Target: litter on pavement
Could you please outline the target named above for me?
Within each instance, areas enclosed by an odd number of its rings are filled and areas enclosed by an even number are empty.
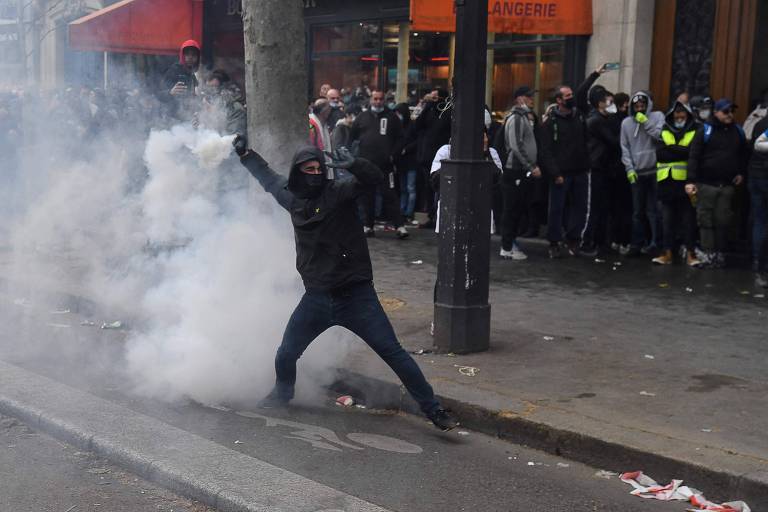
[[[553,341],[555,338],[552,336],[543,336],[543,339],[546,341]]]
[[[50,314],[55,315],[60,315],[69,314],[72,312],[68,309],[64,309],[62,310],[55,310],[50,312]]]
[[[567,468],[570,467],[570,464],[566,463],[558,462],[557,465],[557,467],[563,468]]]
[[[700,432],[709,433],[710,433],[714,431],[710,428],[704,428],[700,430],[702,431]]]
[[[691,293],[694,291],[691,287],[687,287],[685,288],[686,292]]]
[[[606,479],[610,479],[615,476],[618,476],[618,473],[610,471],[604,470],[598,470],[595,474],[594,476],[599,478]]]
[[[419,349],[411,352],[414,355],[419,355],[432,354],[433,352],[433,350],[429,349]]]
[[[454,365],[454,367],[458,368],[459,373],[465,376],[472,377],[476,376],[480,370],[479,368],[470,366]]]
[[[661,284],[660,282],[658,286],[661,288],[668,288],[670,287],[669,283],[663,282]]]
[[[89,320],[85,320],[80,323],[81,326],[85,326],[94,327],[97,325],[95,322]]]
[[[640,391],[639,393],[641,396],[654,397],[657,395],[654,393],[649,392],[645,391]]]
[[[465,431],[458,431],[457,434],[461,436],[469,436],[469,432]]]
[[[649,354],[645,354],[644,357],[645,358],[651,360],[655,359],[655,356]]]
[[[419,265],[423,264],[423,261],[421,260],[415,260],[410,262],[414,265]]]
[[[108,330],[112,330],[121,329],[123,326],[122,322],[118,321],[114,321],[116,322],[108,323],[102,323],[101,328],[101,329]]]
[[[244,444],[243,442],[239,440],[235,440],[234,443],[234,444],[238,445],[236,444]]]
[[[682,485],[683,480],[672,480],[668,485],[661,485],[641,471],[623,473],[619,479],[635,488],[629,493],[635,496],[666,501],[688,501],[696,508],[686,509],[690,511],[698,511],[702,510],[720,512],[751,512],[750,508],[744,501],[735,501],[717,504],[706,499],[700,491],[694,488]]]
[[[348,395],[344,395],[339,397],[336,399],[336,404],[340,406],[349,407],[353,406],[355,403],[354,399],[350,396]]]

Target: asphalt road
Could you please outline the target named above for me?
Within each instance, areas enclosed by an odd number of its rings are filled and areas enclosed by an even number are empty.
[[[14,418],[0,415],[0,510],[10,512],[208,512],[214,510],[179,496],[122,470],[114,465],[90,453],[79,451],[44,434],[36,432]]]
[[[120,333],[91,329],[41,328],[34,337],[68,346],[65,357],[46,343],[44,350],[35,351],[36,342],[29,340],[24,351],[2,350],[0,358],[91,393],[256,458],[393,511],[454,511],[473,510],[496,511],[528,510],[541,511],[682,511],[683,504],[648,501],[628,495],[630,488],[614,477],[607,479],[596,476],[597,469],[515,445],[491,437],[464,430],[441,434],[421,418],[384,411],[335,406],[332,395],[310,404],[299,403],[285,410],[259,410],[245,405],[225,411],[190,403],[167,404],[137,397],[122,390],[123,376],[104,362],[120,359]],[[104,492],[115,502],[108,510],[154,510],[172,503],[168,493],[143,509],[145,496],[135,494],[148,486],[134,483],[130,477],[116,478],[104,491],[101,476],[88,473],[92,460],[40,435],[33,444],[13,438],[14,448],[0,449],[2,470],[13,478],[2,477],[3,498],[15,506],[1,510],[59,510],[51,506],[80,503],[88,510],[105,510],[92,504],[105,502]],[[70,362],[78,361],[83,372],[72,373]]]

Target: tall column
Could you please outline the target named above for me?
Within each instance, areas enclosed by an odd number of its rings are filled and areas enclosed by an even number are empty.
[[[494,81],[494,71],[495,51],[489,48],[486,53],[487,57],[486,72],[485,104],[492,110]],[[489,46],[495,42],[495,33],[488,33],[487,42]]]
[[[449,37],[449,88],[453,80],[455,71],[455,60],[456,40],[456,36],[453,32]]]
[[[400,23],[399,27],[398,46],[397,71],[396,101],[399,103],[406,102],[408,98],[408,75],[410,47],[410,22],[406,21]]]
[[[483,103],[485,90],[488,10],[486,0],[456,0],[457,17],[454,104],[452,123],[451,158],[442,164],[440,187],[441,194],[438,272],[434,322],[435,326],[434,339],[437,350],[441,352],[465,353],[488,350],[490,334],[490,306],[488,302],[489,287],[491,191],[493,164],[483,159]]]
[[[251,147],[262,155],[277,171],[288,173],[292,156],[299,146],[305,145],[308,137],[307,98],[308,87],[305,26],[303,16],[304,0],[244,0],[242,4],[245,45],[245,73],[248,104],[248,135]]]

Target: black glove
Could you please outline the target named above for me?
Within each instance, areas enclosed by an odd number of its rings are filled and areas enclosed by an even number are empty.
[[[248,142],[246,137],[241,135],[237,135],[233,142],[234,150],[238,156],[242,157],[245,156],[248,151]]]
[[[350,151],[346,147],[342,146],[333,151],[332,159],[328,166],[332,168],[337,168],[348,169],[353,166],[355,162],[355,158]]]

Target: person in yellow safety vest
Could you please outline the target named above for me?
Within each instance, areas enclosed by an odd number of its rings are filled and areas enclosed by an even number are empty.
[[[655,264],[666,265],[673,263],[673,251],[678,233],[687,250],[686,261],[688,266],[697,267],[702,263],[696,258],[694,245],[696,233],[695,211],[690,198],[686,193],[685,188],[690,145],[696,133],[696,124],[694,116],[689,106],[677,100],[671,110],[667,113],[656,151],[657,165],[658,198],[662,205],[663,231],[662,253],[651,261]]]

